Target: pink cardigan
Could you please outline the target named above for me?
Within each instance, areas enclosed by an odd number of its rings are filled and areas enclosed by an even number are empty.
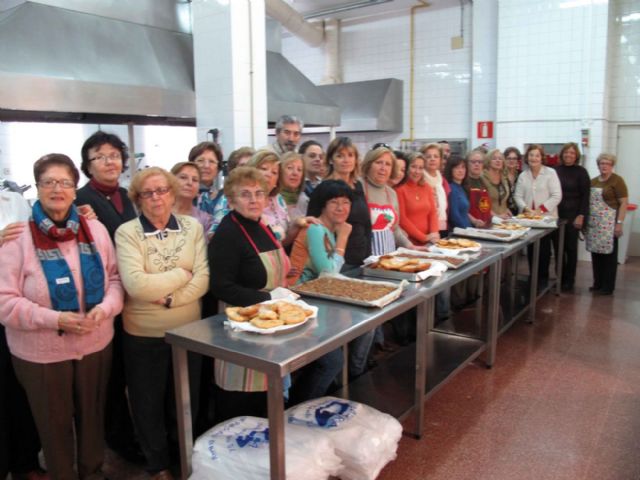
[[[115,251],[106,228],[97,220],[89,220],[89,226],[105,269],[105,293],[103,301],[99,306],[104,310],[108,317],[108,321],[102,322],[97,329],[87,335],[76,335],[69,332],[59,336],[57,322],[60,312],[52,310],[47,283],[39,260],[36,255],[30,230],[26,228],[18,239],[4,244],[0,249],[0,264],[4,266],[0,279],[0,322],[5,325],[8,345],[12,354],[21,359],[36,363],[51,363],[81,358],[86,355],[100,351],[109,344],[113,336],[113,318],[122,311],[123,303],[123,291],[116,265]],[[78,291],[82,311],[84,311],[83,298],[83,284],[80,277],[80,263],[77,241],[59,243],[60,249],[70,268]]]

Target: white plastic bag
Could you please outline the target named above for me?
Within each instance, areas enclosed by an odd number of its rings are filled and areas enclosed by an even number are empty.
[[[244,416],[235,418],[214,427],[199,437],[194,446],[192,461],[193,472],[189,480],[266,480],[270,478],[269,447],[269,437],[268,420],[260,418]],[[285,458],[287,479],[324,480],[338,472],[341,466],[340,458],[335,454],[331,441],[324,436],[317,435],[311,430],[291,425],[285,425]]]
[[[342,460],[343,466],[337,475],[344,480],[374,480],[384,466],[395,458],[398,444],[402,433],[402,427],[395,418],[363,404],[333,397],[321,397],[290,408],[286,412],[287,424],[292,425],[303,426],[320,435],[325,436],[333,442],[337,454]]]

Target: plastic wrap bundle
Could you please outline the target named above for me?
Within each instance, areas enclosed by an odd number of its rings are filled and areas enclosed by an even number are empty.
[[[344,480],[372,480],[376,478],[384,466],[395,458],[398,444],[402,433],[402,427],[395,418],[363,404],[333,397],[323,397],[294,406],[286,411],[287,424],[292,425],[303,426],[330,439],[335,447],[336,453],[342,460],[343,465],[337,476]]]
[[[266,419],[245,416],[235,418],[217,425],[199,437],[194,446],[192,461],[193,472],[189,480],[265,480],[270,478],[269,447],[269,434],[268,423]],[[285,445],[286,479],[324,480],[338,472],[341,467],[341,460],[336,454],[332,443],[327,437],[318,435],[311,430],[291,425],[285,425]]]

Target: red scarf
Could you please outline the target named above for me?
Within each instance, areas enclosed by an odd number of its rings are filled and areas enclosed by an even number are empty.
[[[98,182],[93,178],[91,178],[89,183],[92,188],[97,191],[101,193],[111,202],[118,213],[122,214],[124,210],[121,194],[119,188],[119,184],[113,187],[102,184]]]

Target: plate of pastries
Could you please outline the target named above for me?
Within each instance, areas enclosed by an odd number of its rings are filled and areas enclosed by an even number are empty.
[[[273,300],[242,307],[225,307],[225,313],[232,329],[263,334],[268,334],[295,329],[306,323],[317,316],[317,307],[309,305],[301,300]]]

